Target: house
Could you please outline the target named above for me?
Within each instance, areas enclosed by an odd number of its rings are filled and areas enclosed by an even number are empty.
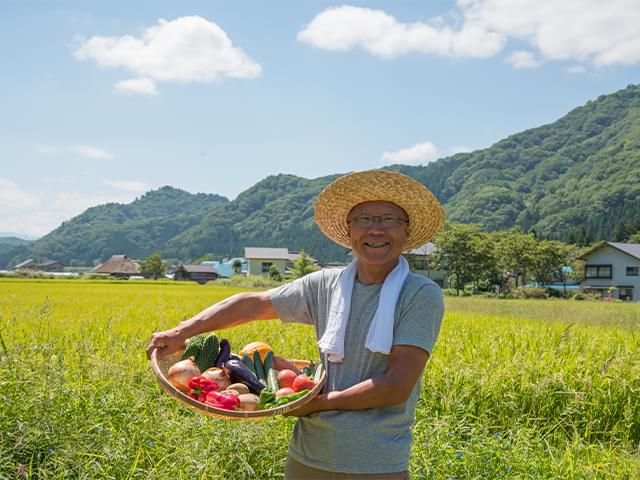
[[[42,263],[37,264],[37,270],[47,272],[64,272],[64,266],[62,262],[56,261],[47,261]]]
[[[219,277],[218,272],[213,266],[203,265],[182,265],[175,271],[174,280],[184,281],[188,280],[203,284],[210,280],[215,280]]]
[[[581,258],[585,263],[584,279],[580,285],[586,293],[596,293],[604,297],[611,297],[631,301],[640,301],[640,244],[605,242],[582,256]]]
[[[403,253],[403,255],[408,261],[411,271],[418,274],[423,275],[431,279],[435,282],[442,288],[448,288],[448,276],[446,271],[433,269],[433,256],[436,250],[435,245],[431,242],[428,243]]]
[[[292,266],[294,261],[299,257],[298,253],[293,252],[289,252],[287,248],[271,248],[245,247],[245,258],[248,264],[248,275],[267,275],[272,265],[274,265],[278,268],[279,272],[283,273],[288,268]]]
[[[36,270],[37,268],[37,264],[33,259],[29,259],[27,260],[22,262],[18,264],[14,267],[14,270]]]
[[[105,262],[94,268],[90,271],[91,273],[106,274],[120,278],[128,278],[132,276],[141,274],[141,269],[139,264],[131,259],[126,255],[114,255]]]
[[[204,261],[199,264],[202,266],[212,267],[217,270],[218,278],[229,278],[233,276],[234,272],[233,268],[233,264],[229,262],[211,261]]]

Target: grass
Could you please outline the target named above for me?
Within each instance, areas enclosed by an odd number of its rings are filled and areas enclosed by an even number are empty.
[[[0,478],[174,479],[262,479],[281,478],[293,419],[281,417],[253,422],[213,420],[182,407],[158,389],[143,352],[151,331],[163,329],[240,290],[233,287],[185,283],[121,282],[0,279]],[[638,333],[639,305],[568,301],[502,300],[447,297],[447,314],[439,340],[426,372],[417,412],[410,477],[444,479],[527,478],[640,478],[640,337]],[[271,321],[255,323],[223,332],[235,347],[256,340],[267,341],[283,356],[311,359],[317,357],[311,328]]]

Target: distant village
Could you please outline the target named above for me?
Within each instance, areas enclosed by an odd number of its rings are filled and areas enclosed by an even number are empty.
[[[581,292],[607,299],[634,301],[640,301],[640,243],[604,242],[584,255],[580,258],[584,263],[584,272],[582,281],[570,281],[556,282],[546,285],[528,285],[542,288]],[[291,278],[291,270],[301,254],[284,248],[244,247],[244,257],[223,259],[218,261],[206,260],[196,264],[181,264],[170,266],[161,273],[163,277],[179,281],[191,281],[203,284],[211,281],[238,276],[274,276],[274,272],[281,279]],[[131,258],[125,254],[115,254],[103,263],[91,269],[87,273],[93,276],[134,280],[144,279],[150,276],[143,273],[143,260]],[[430,242],[420,247],[403,253],[412,271],[430,278],[442,288],[449,288],[448,271],[433,269],[433,258],[437,247]],[[48,276],[65,277],[78,276],[78,272],[70,271],[59,261],[37,262],[29,258],[15,266],[14,273],[33,273],[40,272]],[[307,257],[315,269],[324,268],[335,268],[343,265],[337,263],[321,264],[311,257]]]

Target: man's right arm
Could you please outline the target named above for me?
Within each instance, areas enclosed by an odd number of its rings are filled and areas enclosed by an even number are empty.
[[[244,292],[232,296],[205,309],[191,318],[182,322],[174,328],[153,334],[146,351],[148,359],[154,349],[158,349],[158,356],[161,358],[179,350],[189,337],[205,332],[225,329],[255,320],[265,320],[278,318],[278,314],[270,300],[268,292]]]

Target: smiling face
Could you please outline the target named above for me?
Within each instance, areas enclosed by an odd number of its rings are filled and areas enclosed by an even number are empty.
[[[349,231],[352,249],[358,259],[359,267],[373,271],[385,271],[384,276],[395,267],[398,258],[404,249],[407,238],[408,218],[404,210],[391,202],[366,202],[358,205],[351,210],[347,218],[349,222]],[[369,227],[362,227],[355,219],[362,216],[375,218]],[[393,225],[384,227],[381,220],[386,217],[395,217],[402,220]]]

